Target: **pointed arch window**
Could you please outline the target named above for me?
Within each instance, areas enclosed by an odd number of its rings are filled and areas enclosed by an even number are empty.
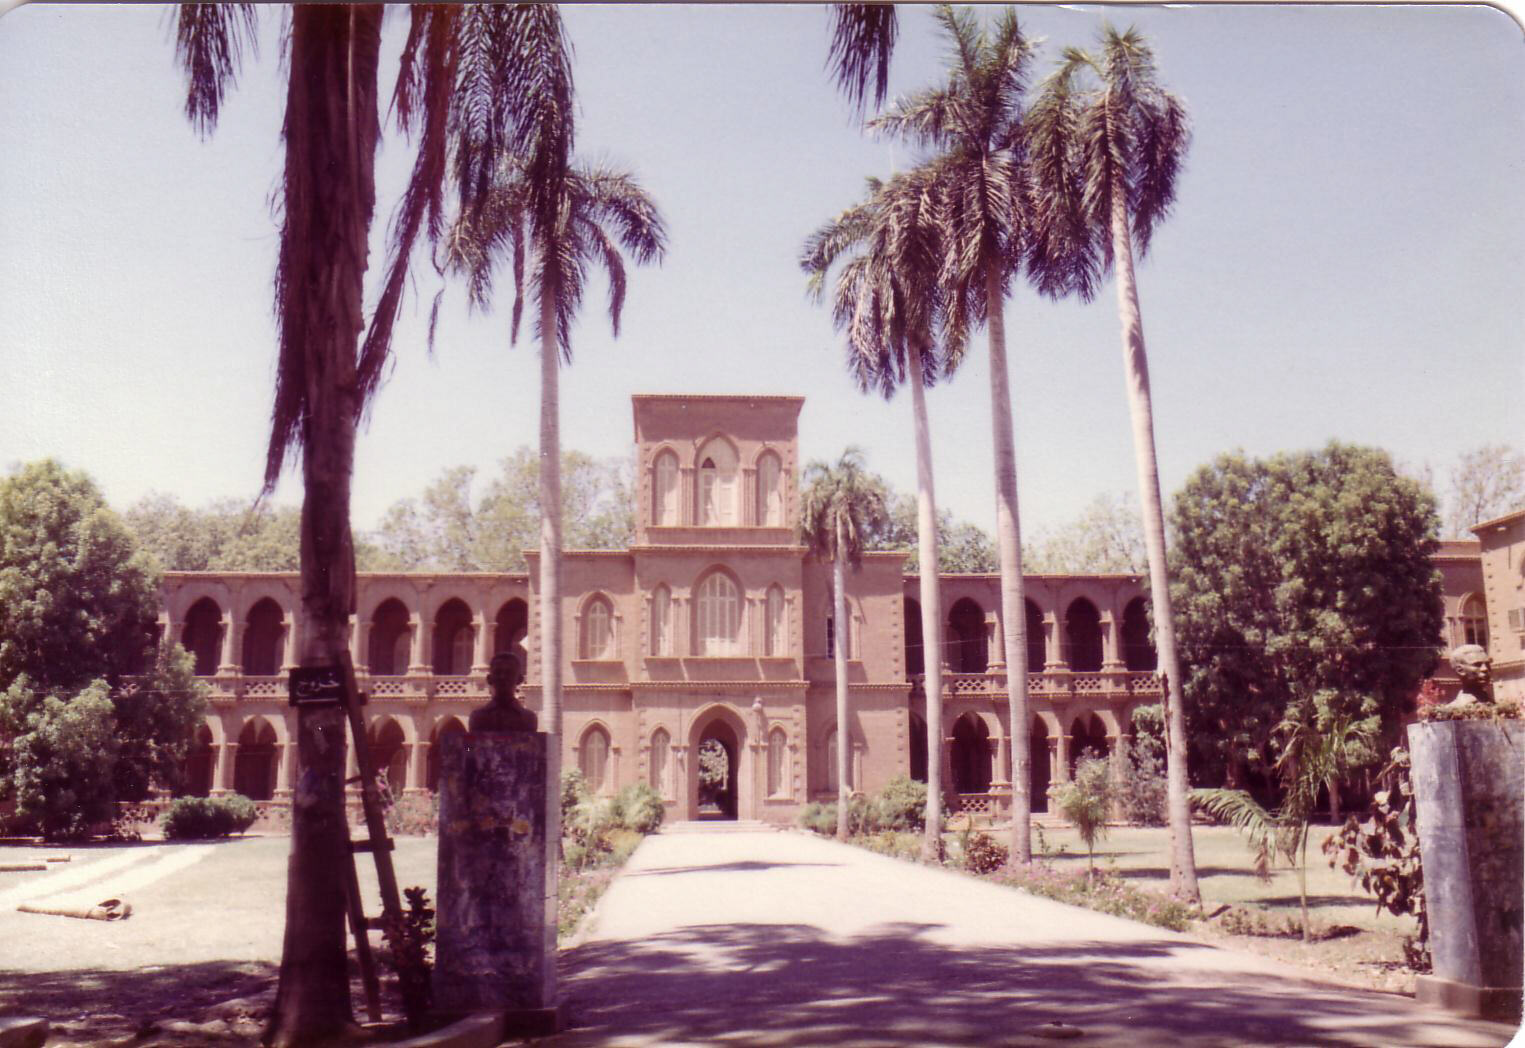
[[[590,791],[596,794],[602,792],[606,784],[610,749],[610,737],[603,728],[595,725],[585,733],[579,751],[579,768],[583,775]]]
[[[665,585],[659,585],[652,593],[649,646],[650,654],[654,656],[671,656],[673,652],[672,613],[672,602],[670,589]]]
[[[769,587],[766,596],[764,612],[764,654],[768,656],[782,656],[788,654],[786,606],[782,587],[776,584]]]
[[[737,522],[737,481],[738,460],[735,452],[726,441],[717,439],[704,446],[699,455],[699,523],[703,526],[734,526]]]
[[[1486,613],[1483,601],[1477,595],[1468,597],[1462,604],[1459,619],[1461,638],[1460,643],[1478,645],[1487,648],[1488,640]]]
[[[612,610],[607,600],[600,596],[592,599],[588,604],[584,613],[581,650],[581,658],[591,660],[606,660],[614,658],[614,647]]]
[[[788,792],[787,757],[787,737],[782,727],[775,727],[769,732],[767,750],[767,794],[771,797],[785,796]]]
[[[740,635],[740,602],[738,589],[733,581],[722,572],[716,571],[704,579],[697,592],[695,649],[700,656],[720,656],[741,654]]]
[[[779,457],[774,452],[766,452],[758,460],[756,473],[757,483],[757,523],[762,526],[779,527],[784,525],[782,478],[782,469]]]
[[[680,487],[678,459],[672,451],[666,450],[657,456],[654,471],[653,498],[653,524],[660,526],[671,526],[679,524]]]
[[[649,773],[649,784],[661,797],[669,797],[668,782],[668,774],[670,743],[670,735],[665,729],[659,728],[651,735]]]

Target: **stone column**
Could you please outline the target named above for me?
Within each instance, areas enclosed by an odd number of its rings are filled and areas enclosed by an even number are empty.
[[[695,470],[691,467],[680,467],[680,494],[679,523],[685,526],[692,526],[697,524],[697,500],[695,480]]]
[[[239,745],[235,742],[224,742],[218,755],[216,773],[214,777],[214,786],[211,792],[215,794],[222,794],[233,792],[235,785],[236,758]]]
[[[1060,626],[1055,613],[1051,611],[1043,614],[1044,643],[1045,653],[1045,672],[1063,671],[1068,669],[1063,655]]]
[[[427,792],[429,788],[428,779],[428,759],[432,744],[428,741],[419,740],[413,744],[411,777],[413,790],[417,792]]]
[[[287,614],[283,620],[283,650],[281,672],[287,672],[300,665],[301,650],[300,625],[299,616],[294,611]]]
[[[689,598],[673,595],[672,600],[672,641],[671,648],[673,656],[686,656],[691,654],[689,622]]]
[[[486,674],[490,668],[490,663],[493,652],[493,642],[496,623],[483,610],[476,615],[473,622],[474,634],[474,662],[470,669],[471,674]]]
[[[371,624],[352,615],[350,622],[351,657],[358,674],[365,674],[369,672],[368,660],[369,656],[368,645]]]
[[[274,798],[281,799],[289,798],[293,789],[293,778],[291,772],[291,767],[295,762],[295,746],[289,743],[277,743],[275,747],[276,775],[276,782],[274,790]]]
[[[1045,740],[1048,751],[1049,781],[1051,785],[1063,781],[1067,781],[1067,776],[1059,773],[1063,763],[1059,759],[1059,745],[1060,737],[1050,737]]]
[[[506,1034],[553,1034],[565,1024],[557,998],[556,959],[557,906],[551,833],[556,824],[554,806],[559,805],[559,761],[555,745],[539,732],[453,734],[442,739],[438,860],[437,950],[433,974],[434,1007],[445,1016],[484,1011],[509,1013]]]
[[[986,631],[987,663],[988,670],[996,672],[1004,672],[1006,668],[1005,657],[1004,640],[999,613],[993,612],[987,615],[985,626]]]
[[[742,488],[738,501],[740,510],[738,523],[745,525],[761,525],[761,515],[756,496],[756,469],[751,467],[745,467],[740,470],[740,481]]]
[[[1125,667],[1121,657],[1121,649],[1118,625],[1111,611],[1109,610],[1101,613],[1100,623],[1103,648],[1103,660],[1101,668],[1103,672],[1121,672]]]
[[[430,653],[432,647],[430,635],[432,631],[427,629],[420,615],[412,612],[409,617],[410,641],[410,660],[406,672],[410,675],[425,674],[432,672]]]
[[[1057,757],[1058,763],[1054,770],[1054,781],[1067,782],[1070,778],[1070,760],[1073,742],[1073,737],[1067,733],[1057,736]]]
[[[239,648],[243,624],[236,619],[231,607],[221,616],[220,663],[217,668],[217,675],[238,675],[241,655]]]
[[[995,762],[992,779],[992,787],[1000,786],[1011,787],[1012,783],[1010,777],[1011,765],[1010,736],[1007,732],[995,736]]]

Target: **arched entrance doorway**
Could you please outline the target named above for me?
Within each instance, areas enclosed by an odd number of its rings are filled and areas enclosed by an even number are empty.
[[[992,779],[992,754],[988,727],[983,719],[974,713],[966,713],[957,720],[954,728],[951,761],[955,791],[960,794],[974,794],[988,792]]]
[[[1031,811],[1037,813],[1046,813],[1048,809],[1048,791],[1051,781],[1049,737],[1047,726],[1041,717],[1036,717],[1033,721],[1030,733],[1030,803]]]
[[[689,818],[703,820],[733,820],[753,817],[753,792],[750,787],[751,763],[747,756],[745,723],[727,708],[716,708],[697,719],[690,733],[690,751],[687,769]]]
[[[926,782],[928,777],[928,729],[925,721],[918,713],[910,713],[909,718],[909,777],[917,782]]]

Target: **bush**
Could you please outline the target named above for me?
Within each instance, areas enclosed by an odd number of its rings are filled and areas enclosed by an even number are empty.
[[[661,797],[652,787],[644,783],[636,783],[622,789],[615,801],[619,824],[626,829],[642,835],[653,833],[660,827],[665,817],[666,809]]]
[[[1077,763],[1073,779],[1053,787],[1051,793],[1058,812],[1075,827],[1088,849],[1089,862],[1094,869],[1094,848],[1097,841],[1105,836],[1107,815],[1111,799],[1110,767],[1107,761],[1092,757],[1084,757]]]
[[[1059,871],[1047,863],[1036,862],[1029,866],[1018,864],[1009,866],[991,879],[1000,883],[1019,888],[1036,895],[1177,931],[1186,931],[1195,912],[1187,905],[1162,894],[1133,886],[1115,873],[1091,874],[1085,871],[1069,873]]]
[[[881,831],[902,831],[921,832],[925,825],[925,810],[927,798],[927,785],[899,774],[889,782],[874,800],[876,823],[875,829]]]
[[[1009,857],[1009,851],[986,834],[979,832],[970,833],[966,831],[961,842],[961,859],[964,870],[978,874],[991,874],[1005,866]]]
[[[922,842],[919,835],[906,832],[885,830],[870,835],[866,835],[853,842],[868,850],[899,859],[919,862]]]
[[[1114,798],[1121,817],[1127,822],[1142,826],[1166,826],[1168,786],[1162,759],[1148,748],[1114,753],[1111,760],[1114,771]]]
[[[259,816],[254,802],[240,794],[213,798],[183,797],[176,799],[162,817],[162,828],[167,839],[200,839],[224,837],[247,830]]]
[[[821,835],[830,837],[835,835],[837,823],[837,806],[833,803],[810,802],[801,811],[797,819],[799,826]]]
[[[577,806],[589,798],[590,794],[585,778],[579,769],[570,769],[562,773],[560,785],[560,799],[561,819],[563,827],[567,826]]]

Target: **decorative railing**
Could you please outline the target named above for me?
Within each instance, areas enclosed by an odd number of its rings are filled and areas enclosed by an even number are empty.
[[[1060,671],[1028,674],[1028,696],[1053,701],[1092,696],[1126,696],[1159,697],[1161,693],[1159,675],[1152,671],[1121,671],[1086,672]],[[944,699],[970,696],[1005,696],[1007,692],[1007,674],[1001,671],[990,671],[983,673],[943,673],[942,678]],[[918,693],[923,693],[924,675],[911,677],[913,689]]]
[[[438,675],[425,673],[410,675],[378,675],[360,674],[357,679],[360,688],[373,700],[424,702],[436,699],[474,701],[485,699],[489,693],[485,676],[465,675]],[[287,676],[209,676],[197,678],[210,688],[211,701],[223,705],[246,701],[262,701],[285,702],[287,698]]]

